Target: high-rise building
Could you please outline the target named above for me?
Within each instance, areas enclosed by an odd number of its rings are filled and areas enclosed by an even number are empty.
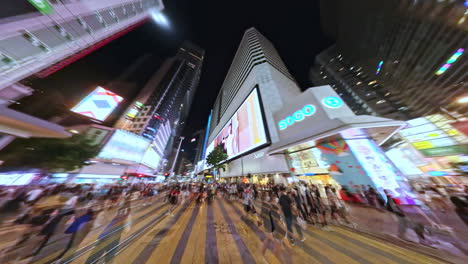
[[[310,74],[314,85],[331,84],[356,113],[364,113],[401,119],[407,119],[442,112],[457,118],[467,117],[468,104],[458,103],[459,99],[466,96],[467,84],[466,74],[467,70],[466,50],[468,46],[466,31],[468,27],[468,13],[465,1],[415,1],[393,0],[376,1],[368,0],[351,1],[341,0],[322,0],[321,4],[322,26],[325,32],[337,41],[334,45],[317,56]]]
[[[381,85],[373,80],[369,80],[368,75],[364,75],[362,71],[362,67],[354,67],[344,62],[342,56],[338,51],[336,46],[332,46],[316,56],[314,65],[310,71],[310,79],[314,85],[330,85],[343,99],[350,107],[355,114],[368,114],[378,116],[382,116],[399,119],[407,119],[408,117],[404,111],[406,107],[387,100],[385,95],[382,91],[378,89]]]
[[[161,0],[118,0],[100,1],[60,0],[17,0],[4,5],[0,11],[0,125],[0,149],[11,142],[16,137],[67,137],[71,135],[64,128],[55,124],[9,108],[10,104],[15,104],[20,99],[31,94],[33,89],[17,82],[31,76],[45,77],[53,73],[128,32],[143,23],[152,16],[160,16],[164,7]]]
[[[221,148],[227,155],[226,170],[217,175],[235,181],[266,183],[270,181],[286,183],[297,178],[288,178],[292,175],[299,177],[303,180],[320,184],[338,182],[343,185],[352,182],[359,184],[369,184],[380,190],[385,186],[395,190],[400,188],[396,172],[378,147],[397,131],[405,122],[367,115],[355,115],[339,95],[329,85],[309,88],[302,91],[288,70],[271,42],[254,28],[250,28],[245,32],[213,107],[206,150],[207,156],[216,148]],[[197,163],[197,173],[203,172],[207,167]],[[372,166],[368,166],[371,159]]]
[[[37,0],[33,1],[19,0],[10,3],[0,11],[0,59],[0,90],[5,87],[34,74],[40,77],[46,76],[60,69],[70,63],[103,46],[139,25],[152,16],[158,14],[164,7],[161,0],[121,0],[99,1],[57,0]]]
[[[200,161],[203,160],[203,155],[205,136],[206,132],[205,129],[200,129],[193,134],[192,137],[191,141],[195,141],[193,142],[196,143],[196,146],[194,150],[195,152],[195,154],[192,161],[193,161],[194,164],[196,164]]]
[[[268,148],[269,142],[277,142],[279,138],[274,119],[273,113],[281,109],[284,105],[286,98],[300,94],[300,89],[271,42],[254,28],[246,30],[214,104],[209,127],[209,133],[205,156],[209,155],[215,146],[224,146],[229,149],[227,153],[231,161],[229,167],[224,176],[237,176],[259,172],[271,175],[288,172],[287,165],[283,157],[264,155]],[[245,132],[241,134],[236,131],[242,128]],[[230,134],[237,134],[232,140]],[[227,139],[234,142],[226,142]],[[252,157],[257,154],[257,158]],[[231,148],[230,145],[236,146]]]
[[[174,147],[175,143],[179,138],[188,116],[195,92],[199,82],[204,55],[204,51],[200,48],[186,41],[178,50],[176,55],[166,60],[156,73],[151,77],[133,103],[127,110],[119,121],[117,122],[116,127],[133,132],[153,141],[155,149],[161,157],[169,161],[167,164],[172,164],[171,160],[175,154]]]

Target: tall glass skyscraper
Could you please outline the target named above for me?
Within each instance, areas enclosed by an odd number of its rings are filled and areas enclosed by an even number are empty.
[[[178,50],[176,55],[166,60],[156,73],[151,77],[134,102],[127,110],[117,123],[115,127],[133,132],[153,141],[154,148],[160,157],[170,160],[173,155],[173,150],[174,144],[180,136],[188,116],[199,81],[204,57],[204,50],[189,42],[185,42]]]
[[[325,32],[337,41],[334,45],[316,57],[315,64],[311,70],[311,81],[316,85],[331,84],[356,113],[366,113],[400,119],[406,119],[433,114],[439,112],[444,112],[457,118],[466,117],[468,105],[458,103],[459,98],[466,96],[466,75],[467,69],[466,50],[468,46],[466,35],[468,24],[468,10],[463,1],[419,1],[385,0],[381,1],[361,0],[357,1],[327,0],[321,2],[322,26]]]

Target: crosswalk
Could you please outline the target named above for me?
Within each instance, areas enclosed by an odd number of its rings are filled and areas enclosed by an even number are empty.
[[[155,263],[326,263],[409,263],[445,263],[444,261],[392,244],[366,236],[347,228],[335,226],[326,231],[310,226],[304,233],[306,239],[303,243],[298,240],[296,246],[292,246],[285,240],[276,248],[273,243],[266,243],[266,253],[262,254],[262,248],[268,236],[263,227],[259,227],[252,219],[244,219],[242,204],[236,201],[228,201],[220,198],[209,204],[198,205],[193,202],[180,205],[169,215],[168,210],[170,205],[160,202],[134,210],[127,216],[114,217],[108,224],[93,230],[63,258],[61,263],[126,263],[144,264]],[[49,263],[60,254],[63,243],[54,247],[48,247],[43,254],[33,259],[29,263]],[[279,232],[284,237],[284,227],[278,226]]]

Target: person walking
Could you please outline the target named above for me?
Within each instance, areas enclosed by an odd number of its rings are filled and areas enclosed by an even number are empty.
[[[281,187],[280,189],[280,193],[279,202],[286,226],[287,230],[286,234],[286,238],[289,238],[291,245],[294,246],[295,244],[293,229],[294,221],[293,206],[293,202],[290,196],[286,193],[286,189],[285,187]],[[303,241],[304,239],[301,228],[296,225],[295,226],[299,236],[303,239],[300,239]]]
[[[455,207],[455,211],[462,221],[467,225],[468,225],[468,202],[464,201],[462,198],[455,196],[451,196],[450,199],[453,204]]]
[[[330,186],[326,186],[325,189],[328,200],[328,203],[330,208],[330,212],[331,218],[337,222],[340,222],[340,220],[344,220],[347,224],[351,224],[346,215],[346,209],[345,205],[341,199],[340,199],[336,193],[336,189]]]
[[[167,214],[173,216],[173,211],[176,207],[178,203],[178,197],[180,193],[180,191],[179,186],[176,186],[170,193],[170,202],[172,205],[169,209]]]
[[[282,248],[281,240],[281,236],[277,230],[277,223],[276,219],[279,219],[280,217],[278,204],[279,200],[276,196],[274,197],[270,196],[266,196],[262,203],[262,212],[263,224],[265,231],[265,239],[263,240],[262,251],[262,255],[265,256],[267,248],[270,248],[273,253],[278,259],[281,263],[285,263]]]
[[[27,197],[27,193],[21,188],[13,192],[12,198],[6,201],[0,209],[0,226],[7,220],[16,216],[21,210],[25,201],[26,201]]]
[[[421,244],[426,244],[426,240],[424,234],[424,226],[421,224],[417,224],[410,221],[403,210],[399,206],[394,200],[389,190],[384,189],[384,193],[386,194],[387,202],[385,207],[388,211],[392,213],[398,222],[398,237],[403,240],[407,240],[405,236],[408,229],[413,229],[418,236]]]
[[[64,258],[65,254],[71,250],[79,246],[89,232],[93,226],[93,222],[95,218],[95,212],[91,209],[87,209],[86,213],[76,218],[72,224],[65,230],[65,234],[71,234],[70,240],[64,250],[60,254],[60,255],[55,258],[55,261],[59,261],[60,259]]]
[[[306,211],[302,203],[302,198],[298,191],[297,187],[293,189],[292,188],[291,194],[292,192],[292,196],[294,199],[296,208],[298,209],[299,217],[302,217],[303,220],[307,220],[308,219]]]

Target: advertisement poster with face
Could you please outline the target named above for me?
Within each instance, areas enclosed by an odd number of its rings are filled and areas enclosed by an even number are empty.
[[[223,148],[228,155],[228,159],[231,159],[248,151],[267,143],[267,139],[263,121],[262,110],[261,112],[259,96],[257,89],[254,89],[243,103],[207,148],[206,153],[209,154],[214,148],[219,146]]]

